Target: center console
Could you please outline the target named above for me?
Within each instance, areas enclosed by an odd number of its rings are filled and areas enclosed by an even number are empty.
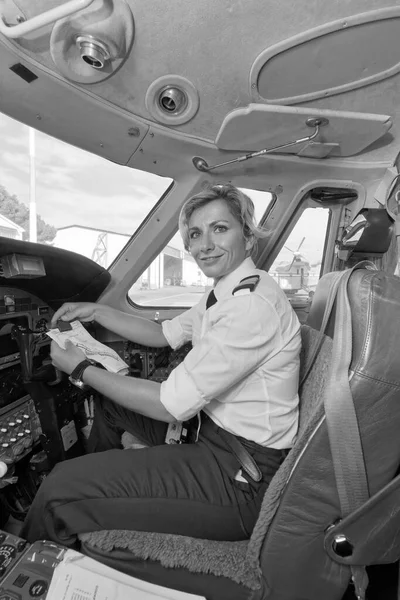
[[[64,556],[66,549],[51,542],[39,541],[31,545],[16,536],[0,531],[0,600],[30,600],[34,599],[45,600],[52,577],[54,569]]]

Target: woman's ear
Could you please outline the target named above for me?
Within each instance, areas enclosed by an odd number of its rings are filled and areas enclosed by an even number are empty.
[[[255,244],[255,237],[254,235],[250,235],[252,236],[246,238],[246,241],[245,246],[246,252],[251,252]]]

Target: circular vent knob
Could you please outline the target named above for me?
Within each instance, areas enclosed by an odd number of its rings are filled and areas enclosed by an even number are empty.
[[[87,64],[96,69],[103,69],[105,65],[110,58],[110,52],[105,44],[91,36],[77,36],[76,42],[79,48],[81,59]]]
[[[192,83],[182,76],[171,74],[160,77],[149,86],[147,91],[145,101],[146,107],[151,116],[158,122],[168,125],[181,125],[191,120],[197,113],[199,106],[199,97],[196,89]]]
[[[158,101],[161,109],[168,114],[173,114],[177,115],[181,113],[185,110],[188,101],[187,96],[182,90],[176,87],[165,87],[160,93]]]

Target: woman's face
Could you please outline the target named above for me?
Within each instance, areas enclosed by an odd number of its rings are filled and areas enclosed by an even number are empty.
[[[189,246],[191,254],[200,268],[206,276],[217,280],[233,271],[243,262],[252,246],[251,241],[245,239],[242,231],[242,227],[238,220],[232,215],[225,200],[218,199],[210,202],[204,206],[197,209],[193,212],[189,220]]]

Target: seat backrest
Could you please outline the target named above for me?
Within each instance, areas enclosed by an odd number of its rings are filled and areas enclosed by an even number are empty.
[[[300,427],[296,444],[267,491],[248,549],[248,560],[254,565],[260,561],[264,597],[273,600],[308,600],[312,599],[339,600],[347,587],[350,577],[350,568],[333,561],[324,550],[324,534],[326,529],[340,518],[341,514],[323,405],[323,396],[330,365],[335,310],[334,306],[321,349],[301,392]],[[382,272],[359,269],[351,274],[348,286],[353,336],[353,346],[350,373],[350,385],[359,425],[370,491],[372,496],[393,478],[400,462],[400,329],[400,279]],[[332,279],[329,274],[320,280],[314,298],[307,325],[303,326],[303,365],[321,323]]]

